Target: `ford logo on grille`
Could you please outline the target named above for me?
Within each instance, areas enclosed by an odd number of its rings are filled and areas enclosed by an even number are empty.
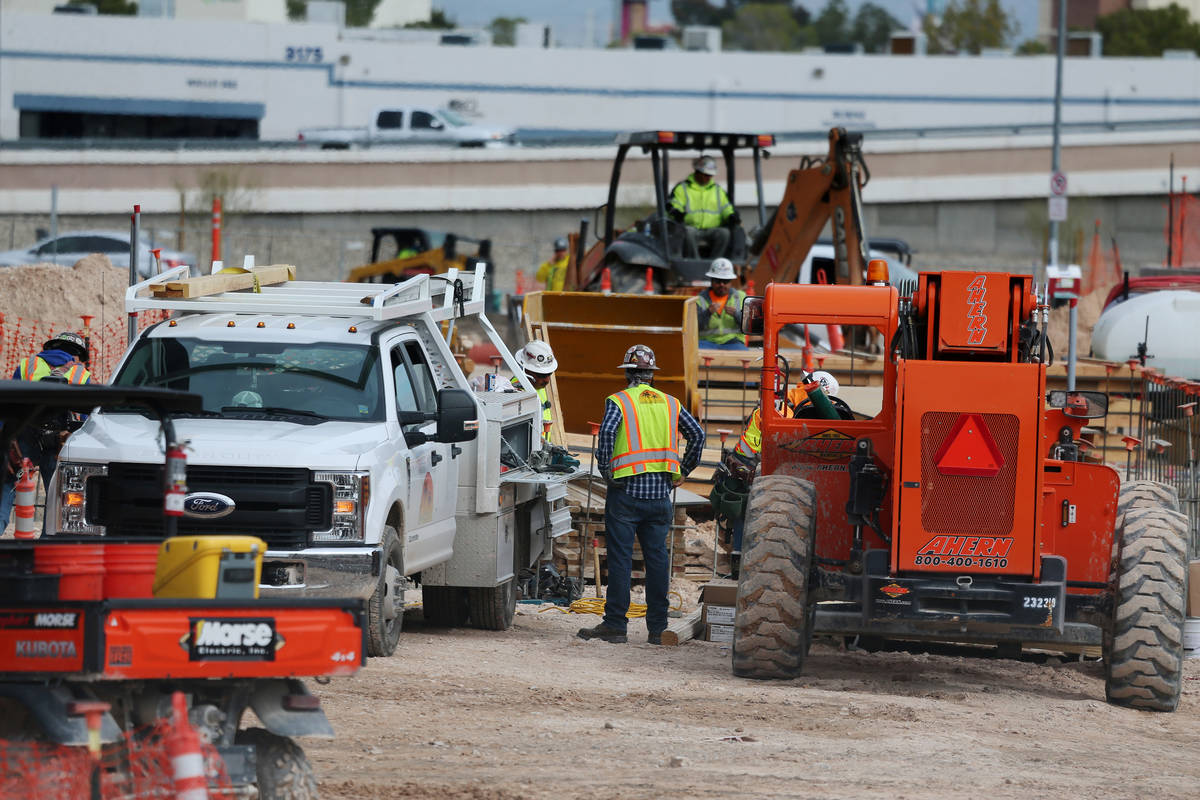
[[[184,515],[189,517],[207,519],[214,519],[224,517],[235,511],[236,505],[233,499],[222,494],[207,492],[190,493],[185,497],[183,507]]]

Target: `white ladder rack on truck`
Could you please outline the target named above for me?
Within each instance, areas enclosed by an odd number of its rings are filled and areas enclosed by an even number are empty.
[[[259,291],[237,290],[190,298],[139,296],[140,292],[188,277],[188,266],[181,266],[128,287],[126,294],[126,312],[131,313],[146,310],[167,310],[211,313],[292,314],[355,318],[383,321],[428,313],[436,323],[467,314],[483,316],[485,296],[485,265],[479,265],[472,273],[454,268],[441,275],[419,275],[392,286],[342,282],[288,281],[278,284],[261,286]]]

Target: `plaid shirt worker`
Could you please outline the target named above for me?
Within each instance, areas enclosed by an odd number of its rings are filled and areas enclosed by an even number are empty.
[[[663,472],[647,472],[633,475],[615,482],[632,498],[648,500],[668,497],[672,492],[671,473]],[[622,421],[621,411],[614,401],[607,399],[604,416],[599,430],[595,456],[597,464],[602,474],[608,474],[618,429]],[[679,432],[688,441],[681,463],[681,472],[685,477],[696,468],[700,461],[705,440],[704,432],[696,420],[681,404],[677,422]]]

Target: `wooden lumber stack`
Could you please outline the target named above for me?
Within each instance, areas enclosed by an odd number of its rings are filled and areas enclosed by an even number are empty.
[[[200,297],[282,283],[295,279],[296,266],[288,265],[272,265],[254,268],[246,272],[230,273],[221,273],[179,280],[151,286],[152,294],[156,297],[182,299]]]

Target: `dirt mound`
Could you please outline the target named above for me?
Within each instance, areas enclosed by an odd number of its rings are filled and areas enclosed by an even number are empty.
[[[124,292],[128,284],[128,271],[113,267],[107,256],[96,254],[85,257],[71,267],[48,264],[40,264],[0,269],[0,310],[6,327],[35,323],[40,327],[57,331],[61,329],[77,330],[82,329],[81,314],[93,314],[92,328],[100,329],[106,324],[124,316]]]
[[[1101,313],[1105,296],[1105,292],[1094,292],[1081,299],[1078,305],[1077,322],[1077,355],[1085,358],[1090,353],[1092,332]],[[1048,326],[1049,334],[1056,361],[1066,361],[1068,350],[1069,328],[1069,308],[1063,308],[1051,310]]]

